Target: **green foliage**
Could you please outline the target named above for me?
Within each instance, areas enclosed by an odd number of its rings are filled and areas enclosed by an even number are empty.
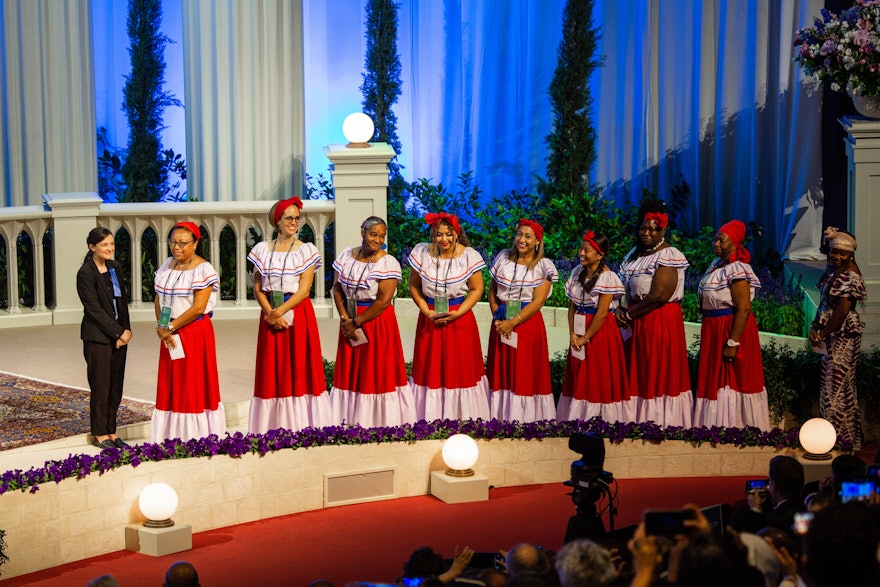
[[[762,347],[762,353],[765,381],[771,418],[776,421],[781,420],[787,413],[791,413],[797,421],[802,423],[817,414],[818,399],[817,384],[819,380],[821,357],[807,348],[795,351],[772,340],[768,345]]]
[[[219,240],[219,244],[220,254],[216,268],[220,279],[220,300],[236,300],[237,264],[237,258],[236,254],[237,244],[237,240],[233,229],[227,225],[222,229]]]
[[[553,131],[546,137],[549,153],[547,159],[546,182],[542,184],[542,193],[549,196],[581,193],[588,190],[590,170],[596,159],[595,143],[597,134],[590,118],[592,99],[589,83],[590,77],[595,69],[602,66],[604,58],[596,56],[598,41],[601,35],[592,22],[593,0],[567,0],[563,14],[562,39],[558,48],[558,62],[549,90],[550,101],[553,112]]]
[[[35,283],[35,269],[34,248],[31,236],[27,233],[23,231],[18,234],[16,247],[18,268],[18,298],[17,303],[23,307],[34,307],[35,303],[35,293],[31,285]]]
[[[143,302],[152,302],[154,298],[154,277],[159,264],[157,254],[157,242],[158,238],[156,232],[149,226],[143,233],[141,237],[141,245],[142,249],[141,256],[142,273],[141,284],[141,294]]]
[[[182,105],[171,93],[163,90],[165,69],[164,50],[170,39],[161,33],[162,11],[161,0],[129,0],[127,26],[131,72],[127,75],[123,91],[123,110],[128,117],[129,127],[129,140],[126,159],[121,168],[123,178],[127,187],[126,200],[137,202],[158,201],[167,190],[166,186],[168,166],[174,166],[177,158],[174,154],[163,151],[160,136],[163,126],[162,119],[165,107]]]
[[[771,298],[756,297],[752,302],[752,310],[757,322],[759,330],[793,336],[802,336],[805,322],[804,310],[800,304],[781,304]]]
[[[7,546],[5,541],[6,531],[4,530],[0,530],[0,566],[1,566],[10,559],[6,553]]]
[[[375,125],[375,140],[388,143],[398,154],[403,150],[397,133],[397,119],[392,109],[401,94],[401,66],[397,49],[398,5],[392,0],[368,0],[366,7],[366,37],[367,43],[365,63],[365,71],[361,87],[363,112],[371,118]],[[399,166],[395,157],[388,165],[393,178],[400,177]]]

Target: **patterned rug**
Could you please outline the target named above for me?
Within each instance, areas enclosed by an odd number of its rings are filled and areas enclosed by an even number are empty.
[[[89,412],[89,391],[43,382],[0,371],[0,451],[89,433],[90,429]],[[153,410],[152,404],[123,399],[116,419],[119,426],[149,421]]]

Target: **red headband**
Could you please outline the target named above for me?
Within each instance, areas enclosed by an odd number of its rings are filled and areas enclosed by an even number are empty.
[[[596,252],[600,254],[604,254],[602,250],[599,246],[595,241],[595,234],[592,230],[588,230],[582,237],[582,241],[587,242]]]
[[[743,245],[746,235],[746,227],[744,223],[738,220],[732,220],[719,228],[719,232],[726,234],[736,246],[736,250],[731,255],[729,259],[731,262],[739,260],[747,264],[750,260],[750,254]]]
[[[456,216],[451,214],[446,214],[444,211],[439,213],[427,213],[425,216],[425,223],[431,226],[432,228],[442,221],[444,221],[450,225],[456,234],[460,234],[461,230],[459,222]]]
[[[538,241],[543,240],[543,236],[544,230],[542,226],[536,222],[532,220],[528,219],[520,219],[518,224],[517,229],[524,226],[531,228],[534,232]]]
[[[662,228],[666,228],[668,225],[668,215],[664,213],[654,212],[649,212],[644,215],[643,221],[648,221],[653,220]]]
[[[275,224],[277,225],[286,209],[291,206],[295,206],[302,211],[303,203],[299,197],[294,196],[288,199],[279,201],[275,206],[274,217]]]
[[[172,227],[172,232],[178,228],[182,228],[192,233],[196,241],[200,240],[201,235],[200,230],[196,224],[192,222],[179,222]]]

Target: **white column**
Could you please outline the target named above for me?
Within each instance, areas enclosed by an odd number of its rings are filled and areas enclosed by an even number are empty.
[[[360,227],[363,220],[370,216],[378,216],[387,221],[387,188],[389,184],[388,163],[396,154],[392,147],[386,143],[370,143],[370,148],[348,148],[344,145],[329,145],[324,147],[324,153],[331,162],[331,174],[334,189],[336,206],[335,229],[335,241],[336,255],[348,246],[355,246],[361,243]]]
[[[53,221],[55,308],[53,315],[53,324],[68,324],[79,323],[84,312],[76,290],[76,275],[88,249],[86,241],[89,231],[97,226],[97,218],[101,200],[96,193],[67,193],[43,194],[43,199],[51,210]]]

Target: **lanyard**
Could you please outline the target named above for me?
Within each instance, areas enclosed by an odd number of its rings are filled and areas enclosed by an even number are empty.
[[[169,275],[165,281],[164,288],[166,292],[173,292],[173,288],[177,286],[176,285],[179,280],[182,273],[187,271],[194,257],[195,256],[191,257],[186,266],[182,271],[176,271],[172,269],[169,263]],[[169,290],[168,284],[170,280],[173,273],[177,273],[177,274],[171,288]],[[165,298],[162,299],[163,303],[160,305],[170,307],[171,304],[165,304]],[[173,293],[166,293],[165,296],[173,298]]]
[[[354,287],[348,294],[347,297],[354,299],[361,283],[364,279],[365,274],[369,268],[373,261],[378,251],[375,251],[365,265],[363,270]],[[355,268],[355,264],[352,264],[352,269],[348,276],[350,282],[354,272]],[[360,249],[357,257],[360,257]],[[357,258],[355,258],[355,263],[357,262]]]
[[[444,296],[446,295],[448,278],[450,272],[453,259],[449,258],[446,273],[442,283]],[[439,286],[440,275],[440,263],[441,259],[438,251],[438,257],[435,264],[436,272],[435,283]],[[439,287],[437,288],[439,292]]]
[[[293,247],[296,242],[296,238],[294,238],[291,243],[285,256],[281,266],[279,278],[279,286],[278,291],[283,291],[283,282],[284,270]],[[277,238],[274,239],[271,253],[269,266],[271,267],[271,262],[277,247]],[[268,281],[271,282],[271,272],[270,270]],[[271,283],[269,283],[270,287],[269,290],[272,292]]]

